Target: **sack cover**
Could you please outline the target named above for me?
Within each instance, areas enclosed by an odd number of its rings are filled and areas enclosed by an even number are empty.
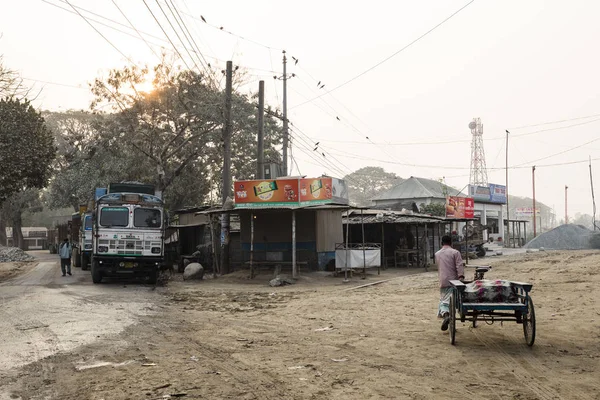
[[[510,281],[502,280],[477,280],[466,284],[463,302],[474,303],[492,303],[496,302],[501,303],[518,303],[518,297],[515,288],[511,286]]]

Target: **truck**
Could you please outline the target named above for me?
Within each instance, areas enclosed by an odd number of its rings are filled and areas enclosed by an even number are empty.
[[[92,249],[92,213],[87,211],[87,207],[83,206],[80,206],[80,212],[72,214],[72,221],[71,234],[73,245],[72,262],[75,267],[81,267],[82,270],[87,270],[90,268]]]
[[[154,190],[152,185],[135,183],[110,184],[105,195],[96,189],[97,197],[92,213],[93,218],[91,268],[92,281],[96,284],[100,283],[104,277],[135,276],[146,277],[150,283],[156,283],[159,271],[164,261],[164,241],[165,219],[164,206],[161,198],[153,194]]]

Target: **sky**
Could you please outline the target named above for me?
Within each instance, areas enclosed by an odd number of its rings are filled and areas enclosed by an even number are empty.
[[[220,72],[228,59],[247,73],[238,90],[246,94],[258,91],[258,80],[265,80],[266,103],[281,109],[283,93],[281,77],[283,49],[288,59],[288,116],[292,124],[292,174],[314,176],[325,174],[340,177],[365,166],[379,166],[404,178],[414,176],[444,180],[447,184],[461,189],[469,183],[472,135],[468,126],[473,118],[481,118],[489,183],[506,184],[506,129],[510,132],[508,141],[509,195],[532,197],[532,168],[535,164],[536,199],[555,209],[558,219],[564,218],[565,189],[568,185],[568,213],[571,218],[577,213],[592,213],[589,157],[594,179],[600,178],[600,56],[597,50],[600,33],[600,1],[447,0],[431,1],[318,1],[289,2],[273,0],[200,2],[188,0],[0,0],[0,50],[5,66],[17,71],[39,93],[34,106],[49,110],[88,109],[91,99],[87,83],[125,65],[156,65],[161,49],[172,53],[175,45],[190,68],[201,69],[209,62],[224,85]],[[178,28],[166,5],[177,8],[201,55],[186,52],[160,8]]]

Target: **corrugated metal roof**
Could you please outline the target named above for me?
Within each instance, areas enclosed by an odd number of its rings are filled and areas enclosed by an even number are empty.
[[[361,211],[354,210],[350,210],[347,214],[343,216],[343,223],[358,224],[364,221],[365,224],[376,223],[385,223],[400,224],[398,223],[413,224],[444,223],[449,221],[442,217],[406,212],[383,210],[369,209],[367,210],[362,210],[362,219],[361,216]]]
[[[424,178],[412,177],[413,176],[389,190],[380,194],[371,200],[396,200],[420,198],[436,198],[445,199],[446,195],[444,192],[444,185],[438,181]],[[446,185],[449,195],[463,197],[465,197],[465,194],[452,187]]]

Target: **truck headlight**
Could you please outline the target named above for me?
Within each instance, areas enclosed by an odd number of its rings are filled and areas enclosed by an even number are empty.
[[[108,252],[108,246],[98,246],[98,252],[102,253],[103,252]]]
[[[84,247],[85,250],[91,250],[92,248],[92,244],[85,244]]]
[[[161,248],[159,247],[152,247],[151,249],[151,253],[154,254],[159,254],[161,252]]]

